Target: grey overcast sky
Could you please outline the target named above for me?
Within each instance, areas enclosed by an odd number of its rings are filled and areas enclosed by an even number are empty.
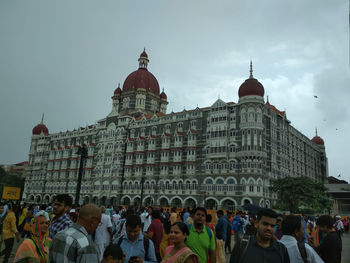
[[[227,102],[238,102],[238,87],[249,76],[249,60],[253,60],[254,76],[263,84],[270,103],[287,112],[287,117],[296,128],[311,139],[315,134],[315,126],[325,142],[329,165],[329,175],[350,180],[349,145],[350,128],[349,9],[349,0],[263,0],[219,0],[135,1],[45,0],[1,0],[0,5],[0,164],[10,164],[27,160],[30,143],[32,128],[40,122],[42,113],[45,112],[45,123],[51,133],[69,130],[94,123],[110,113],[112,105],[111,96],[118,83],[122,85],[127,75],[138,68],[138,57],[145,46],[150,59],[149,68],[169,97],[168,112],[212,105],[218,97]]]

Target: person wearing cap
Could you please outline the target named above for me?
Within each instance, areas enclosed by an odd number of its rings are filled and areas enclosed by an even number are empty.
[[[49,249],[51,244],[51,240],[48,236],[49,216],[47,212],[42,210],[37,212],[33,219],[31,220],[30,225],[30,234],[29,238],[26,238],[18,248],[13,263],[25,262],[35,262],[48,263],[48,257]]]

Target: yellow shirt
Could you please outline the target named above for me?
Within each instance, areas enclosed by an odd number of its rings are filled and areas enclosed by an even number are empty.
[[[3,240],[14,238],[16,233],[18,232],[16,226],[16,218],[14,212],[8,212],[3,222]]]
[[[177,213],[171,213],[170,218],[171,225],[175,223],[176,221],[177,223]]]

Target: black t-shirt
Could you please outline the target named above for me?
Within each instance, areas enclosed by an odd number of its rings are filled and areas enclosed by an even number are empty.
[[[328,234],[324,239],[323,243],[319,246],[318,251],[321,257],[324,261],[326,263],[341,263],[341,259],[342,243],[338,235],[335,231],[333,231]]]
[[[250,236],[248,245],[241,245],[242,240],[238,241],[235,246],[231,254],[230,263],[255,263],[259,262],[270,263],[288,263],[290,262],[288,253],[286,247],[281,243],[271,239],[271,245],[266,248],[261,247],[257,242],[255,236]]]

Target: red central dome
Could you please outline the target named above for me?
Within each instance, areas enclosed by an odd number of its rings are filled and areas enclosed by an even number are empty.
[[[160,90],[158,82],[154,75],[147,70],[148,58],[147,52],[143,51],[139,59],[139,69],[129,74],[125,81],[123,85],[123,89],[122,90],[123,92],[134,89],[143,89],[151,91],[157,95],[160,95]]]
[[[34,135],[41,135],[39,134],[44,133],[44,135],[47,135],[45,136],[49,135],[49,133],[48,128],[43,124],[41,123],[39,124],[33,128],[32,133]]]
[[[240,99],[242,97],[245,96],[253,95],[258,96],[264,96],[264,88],[262,84],[256,79],[253,76],[252,61],[250,64],[250,77],[247,79],[245,81],[240,87],[238,93]]]
[[[126,79],[123,85],[123,92],[133,89],[133,88],[138,89],[140,88],[151,91],[157,95],[159,95],[160,91],[159,85],[157,80],[152,73],[151,73],[146,69],[138,69],[138,70],[131,73]]]

